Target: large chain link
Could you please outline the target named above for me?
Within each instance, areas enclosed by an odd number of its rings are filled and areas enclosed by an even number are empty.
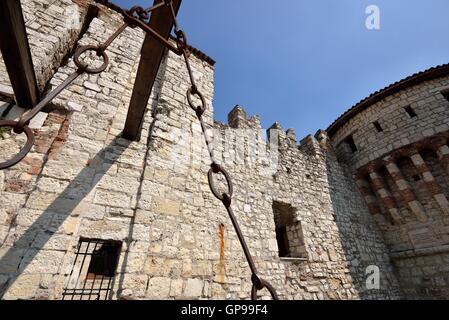
[[[243,250],[252,274],[251,277],[252,284],[251,299],[257,300],[257,292],[265,288],[269,291],[274,300],[278,300],[278,296],[273,286],[265,280],[259,277],[256,267],[240,227],[231,206],[232,202],[233,186],[231,178],[228,172],[220,165],[215,161],[211,142],[206,131],[206,125],[204,121],[203,116],[206,110],[206,103],[204,97],[197,87],[190,64],[189,57],[190,53],[188,47],[186,34],[180,29],[173,6],[172,1],[169,0],[172,14],[177,42],[177,48],[183,55],[190,79],[191,85],[186,94],[188,103],[195,113],[200,123],[203,135],[207,146],[211,161],[210,168],[208,172],[208,180],[211,191],[216,198],[222,202],[230,218]],[[214,177],[215,174],[222,174],[225,178],[228,190],[224,193],[220,193],[215,186]],[[200,104],[196,105],[193,101],[192,96],[196,96],[200,100]]]
[[[18,121],[4,120],[0,120],[0,127],[12,127],[14,132],[18,134],[25,132],[27,139],[27,141],[22,149],[12,158],[6,161],[0,163],[0,170],[6,169],[15,165],[23,159],[31,150],[35,141],[35,137],[33,132],[29,126],[30,121],[45,107],[54,99],[66,88],[70,85],[81,75],[85,73],[91,74],[95,74],[103,72],[109,64],[109,59],[106,50],[119,35],[125,30],[128,25],[126,22],[114,32],[105,42],[100,45],[93,45],[79,46],[75,51],[73,60],[78,69],[67,77],[64,81],[48,94],[32,109],[22,115]],[[93,51],[98,56],[103,58],[103,64],[99,67],[91,67],[81,60],[81,55],[89,51]]]
[[[145,9],[139,6],[135,6],[128,10],[123,9],[109,1],[105,0],[94,0],[97,2],[123,15],[124,19],[124,24],[102,44],[97,46],[93,45],[80,46],[75,50],[74,57],[74,62],[78,69],[68,77],[58,86],[44,97],[34,108],[22,115],[18,121],[4,120],[0,120],[0,128],[5,127],[11,127],[15,133],[19,134],[23,132],[26,134],[27,140],[25,144],[18,153],[8,160],[0,163],[0,170],[6,169],[15,165],[25,158],[32,148],[34,144],[35,140],[34,132],[28,127],[31,120],[66,88],[70,85],[81,75],[85,73],[92,74],[97,74],[103,72],[109,64],[109,59],[106,50],[112,43],[128,26],[133,28],[137,26],[141,27],[144,31],[149,32],[170,49],[176,51],[176,47],[169,48],[169,42],[152,29],[147,25],[151,12],[162,7],[169,7],[171,0],[165,0],[149,8]],[[89,67],[86,63],[81,60],[81,55],[89,51],[94,51],[98,57],[102,57],[104,63],[99,67]]]

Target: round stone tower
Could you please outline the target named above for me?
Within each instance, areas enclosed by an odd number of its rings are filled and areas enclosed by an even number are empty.
[[[449,297],[449,274],[446,267],[449,260],[449,85],[449,63],[412,75],[377,92],[355,105],[332,124],[327,130],[340,162],[347,164],[356,181],[362,195],[365,199],[371,213],[376,219],[383,232],[386,243],[390,250],[390,256],[398,269],[400,279],[405,295],[411,298]]]

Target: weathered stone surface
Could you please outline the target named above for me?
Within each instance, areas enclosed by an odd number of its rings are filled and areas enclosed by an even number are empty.
[[[184,291],[184,295],[189,298],[197,298],[201,297],[203,289],[203,281],[198,279],[188,279],[186,282],[185,290]]]
[[[182,296],[183,289],[183,285],[184,281],[181,279],[171,280],[170,293],[170,297],[178,297]]]
[[[0,255],[2,263],[0,265],[0,274],[2,274],[6,275],[12,273],[14,273],[18,268],[20,263],[23,258],[25,251],[24,249],[19,249],[11,247],[7,247],[5,246],[0,249]]]
[[[95,199],[95,203],[103,205],[110,205],[110,206],[126,208],[130,206],[131,197],[125,193],[109,191],[109,190],[98,189],[96,192]]]
[[[147,291],[147,296],[148,298],[157,299],[165,299],[169,297],[171,278],[155,277],[150,279]]]
[[[142,298],[145,297],[145,292],[147,287],[148,281],[148,276],[146,275],[126,274],[123,278],[123,283],[121,289],[122,291],[118,294],[123,294],[127,296],[132,299]]]
[[[35,295],[39,287],[40,280],[41,276],[40,274],[24,274],[19,276],[6,293],[3,298],[6,300],[27,299],[31,299],[35,298]]]
[[[154,212],[164,214],[172,215],[176,215],[180,213],[180,207],[181,203],[178,201],[174,201],[162,198],[158,198],[154,197],[153,200],[153,206],[152,208]]]
[[[65,252],[59,251],[41,249],[39,250],[30,250],[26,253],[22,262],[21,263],[20,268],[23,273],[40,274],[57,274],[60,267],[60,263],[63,259]]]
[[[207,177],[210,161],[197,119],[186,101],[185,93],[190,86],[187,70],[181,58],[170,52],[164,56],[143,122],[141,140],[132,142],[121,139],[145,33],[128,27],[108,48],[110,64],[104,73],[81,76],[53,101],[53,111],[42,115],[34,149],[22,163],[0,173],[0,288],[7,283],[5,299],[60,298],[72,267],[80,238],[122,241],[113,297],[123,299],[248,299],[251,291],[250,273],[238,240],[222,204],[210,194]],[[261,276],[274,286],[282,299],[382,299],[447,297],[448,247],[448,221],[435,202],[443,203],[448,190],[449,161],[442,145],[438,152],[421,155],[430,171],[424,173],[409,163],[398,166],[407,180],[396,184],[387,176],[384,185],[392,190],[370,190],[369,184],[358,191],[353,175],[358,168],[400,148],[448,130],[449,108],[440,91],[449,87],[449,77],[442,77],[413,86],[382,100],[357,115],[330,137],[323,130],[298,142],[294,130],[284,131],[280,124],[273,125],[265,141],[258,116],[248,117],[242,107],[232,109],[227,125],[213,121],[214,69],[208,60],[192,53],[190,60],[197,84],[206,101],[205,123],[214,130],[214,154],[232,176],[234,188],[233,208]],[[67,26],[67,8],[74,5],[82,23],[86,9],[69,0],[45,1],[25,0],[23,4],[39,83],[54,88],[77,69],[71,57],[62,65],[62,57],[72,49],[81,28]],[[381,204],[374,208],[378,195],[391,194],[395,203],[404,202],[400,194],[408,185],[417,190],[416,199],[404,199],[413,205],[420,204],[426,211],[428,222],[418,222],[406,207],[395,208],[403,224],[390,225]],[[101,15],[91,21],[80,41],[81,45],[101,43],[122,23],[122,16],[103,8]],[[380,290],[366,289],[366,267],[376,265],[381,271]],[[275,227],[284,227],[289,244],[289,257],[280,258]],[[352,132],[358,151],[353,155],[344,141]],[[0,88],[9,88],[4,66],[0,60]],[[418,119],[409,118],[402,107],[410,104],[418,114]],[[218,190],[224,191],[226,187],[223,177],[214,174]],[[16,149],[25,141],[19,135],[8,148]],[[379,121],[385,132],[375,130],[373,121]],[[270,298],[264,290],[261,298]],[[391,260],[398,271],[397,279]],[[435,184],[443,191],[437,194]],[[39,12],[39,20],[31,20]]]

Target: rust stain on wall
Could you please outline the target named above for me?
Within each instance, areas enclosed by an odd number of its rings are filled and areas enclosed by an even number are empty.
[[[223,224],[220,224],[219,227],[220,250],[220,256],[218,270],[218,282],[220,283],[224,283],[225,281],[225,241],[224,234],[225,228]]]

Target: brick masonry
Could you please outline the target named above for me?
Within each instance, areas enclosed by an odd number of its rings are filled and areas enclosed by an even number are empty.
[[[0,173],[0,291],[4,299],[60,299],[74,260],[79,238],[114,240],[123,242],[112,294],[112,299],[248,299],[251,291],[250,274],[237,238],[224,209],[210,192],[207,181],[208,155],[200,127],[186,100],[189,78],[182,60],[171,52],[165,56],[149,101],[140,141],[130,142],[120,137],[126,117],[144,36],[140,29],[128,29],[107,49],[111,64],[102,74],[81,76],[48,107],[35,127],[37,138],[31,153],[17,166]],[[438,95],[440,88],[449,85],[448,78],[432,80],[408,89],[362,112],[346,124],[331,138],[322,130],[297,142],[293,128],[286,131],[277,122],[268,130],[266,138],[257,116],[250,117],[238,106],[230,112],[227,125],[213,120],[214,65],[197,50],[191,57],[193,72],[208,105],[204,120],[214,136],[214,155],[228,169],[234,180],[234,209],[261,276],[271,282],[282,299],[384,299],[448,297],[445,266],[448,231],[445,212],[448,177],[448,146],[444,134],[448,116],[446,101]],[[64,7],[78,6],[80,23],[86,20],[86,1],[59,0],[38,13],[40,18],[27,24],[36,72],[42,89],[51,90],[76,69],[70,56],[80,36],[79,44],[98,44],[118,28],[121,17],[103,7],[85,29],[67,27],[60,18]],[[292,258],[280,258],[276,238],[275,205],[290,209],[288,236],[295,254]],[[390,153],[441,134],[444,143],[421,155],[426,167],[418,157],[404,159]],[[18,148],[24,137],[1,133],[2,157]],[[380,269],[380,284],[378,290],[366,286],[368,267],[374,265]],[[383,115],[384,136],[377,136],[367,124],[378,119],[378,113]],[[419,119],[407,119],[402,113],[402,106],[408,103],[415,107]],[[353,154],[342,141],[352,132],[359,151]],[[45,2],[24,1],[24,12],[32,12]],[[7,88],[7,75],[0,63],[0,83]],[[21,113],[14,107],[8,117],[17,118]],[[382,170],[387,155],[391,164]],[[262,290],[261,295],[268,299],[268,293]]]

